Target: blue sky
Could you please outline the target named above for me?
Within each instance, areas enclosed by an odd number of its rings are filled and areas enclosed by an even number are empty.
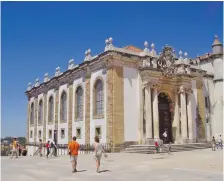
[[[158,53],[165,44],[173,46],[177,52],[180,50],[188,52],[190,57],[196,57],[197,54],[203,54],[207,52],[211,52],[211,44],[216,33],[222,41],[223,37],[222,31],[223,21],[222,16],[223,6],[222,2],[3,2],[1,7],[2,9],[2,33],[1,37],[2,43],[2,117],[2,136],[25,136],[26,132],[27,106],[27,99],[24,93],[26,91],[28,82],[34,83],[35,79],[39,78],[42,83],[43,77],[47,71],[52,78],[57,66],[61,66],[61,71],[66,71],[69,59],[74,58],[76,63],[81,63],[84,58],[84,53],[86,49],[91,48],[93,56],[103,51],[105,46],[105,39],[111,36],[114,40],[114,45],[120,47],[132,44],[140,48],[144,48],[143,43],[147,40],[149,44],[154,43]]]

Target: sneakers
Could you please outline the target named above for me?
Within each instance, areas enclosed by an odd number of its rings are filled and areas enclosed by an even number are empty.
[[[95,171],[98,173],[100,173],[100,169],[99,168]]]

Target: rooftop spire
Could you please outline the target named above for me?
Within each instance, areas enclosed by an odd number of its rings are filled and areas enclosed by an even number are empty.
[[[217,35],[215,35],[213,44],[211,45],[213,46],[222,45],[222,44],[219,40]]]

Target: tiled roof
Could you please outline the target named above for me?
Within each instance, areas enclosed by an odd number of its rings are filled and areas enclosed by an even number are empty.
[[[143,50],[132,45],[130,45],[123,48],[125,49],[136,52],[143,52]]]

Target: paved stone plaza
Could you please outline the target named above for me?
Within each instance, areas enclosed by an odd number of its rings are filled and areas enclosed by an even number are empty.
[[[172,155],[156,155],[119,153],[109,154],[109,157],[102,160],[101,173],[96,173],[95,168],[95,163],[92,155],[79,155],[78,171],[77,173],[71,173],[71,166],[69,160],[69,156],[63,156],[55,158],[48,158],[50,159],[35,157],[20,157],[22,158],[12,160],[7,157],[2,157],[2,181],[12,181],[10,180],[24,181],[79,181],[83,180],[102,181],[124,180],[133,181],[139,180],[144,181],[216,181],[223,181],[223,153],[220,149],[213,153],[210,148],[205,150],[198,150],[186,152],[173,153]]]

